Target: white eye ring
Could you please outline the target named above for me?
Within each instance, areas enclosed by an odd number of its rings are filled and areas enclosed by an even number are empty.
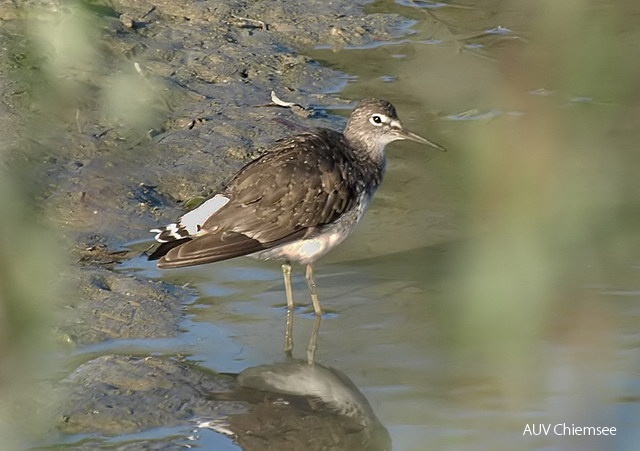
[[[389,121],[389,119],[387,116],[380,114],[373,114],[369,119],[370,123],[374,125],[375,126],[380,126]]]

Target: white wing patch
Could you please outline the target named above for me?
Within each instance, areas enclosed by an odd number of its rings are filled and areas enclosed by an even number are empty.
[[[213,215],[230,201],[230,199],[222,195],[219,194],[206,201],[197,208],[183,215],[180,220],[180,227],[185,229],[191,235],[195,235],[199,233],[203,224]]]
[[[150,232],[152,233],[156,233],[154,239],[159,242],[163,243],[174,240],[180,239],[185,237],[179,234],[180,227],[175,223],[171,223],[166,226],[162,229],[151,229]]]

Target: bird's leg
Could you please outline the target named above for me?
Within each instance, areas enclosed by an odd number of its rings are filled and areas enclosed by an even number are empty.
[[[313,365],[315,361],[315,357],[317,346],[317,342],[322,316],[317,315],[315,319],[313,329],[310,338],[307,350],[307,361],[309,365]]]
[[[293,348],[293,325],[294,309],[295,307],[293,298],[291,278],[291,264],[287,261],[282,266],[283,275],[287,302],[287,316],[285,340],[285,345],[284,350],[287,355],[291,356]]]
[[[317,288],[314,276],[314,273],[312,265],[308,263],[306,270],[306,275],[305,275],[313,306],[316,317],[310,338],[307,350],[307,360],[309,365],[313,365],[315,361],[315,357],[317,346],[317,342],[322,316],[322,310],[317,292]]]
[[[317,316],[322,316],[322,311],[319,299],[317,293],[317,289],[312,265],[308,264],[306,268],[306,279],[307,283],[310,293],[313,305],[314,311]]]
[[[294,315],[293,310],[288,308],[287,311],[286,327],[284,353],[289,357],[293,356],[292,355],[293,347],[293,319]]]

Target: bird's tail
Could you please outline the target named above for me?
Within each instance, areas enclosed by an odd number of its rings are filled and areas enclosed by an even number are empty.
[[[149,260],[158,260],[169,252],[170,250],[191,240],[191,238],[184,238],[180,239],[175,239],[171,241],[162,242],[159,246],[157,246],[153,252],[146,258]]]

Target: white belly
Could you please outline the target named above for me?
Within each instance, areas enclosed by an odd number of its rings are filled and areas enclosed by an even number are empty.
[[[305,265],[315,261],[323,256],[346,239],[355,228],[363,216],[370,203],[370,197],[363,193],[356,207],[346,213],[337,221],[333,224],[324,227],[319,234],[309,238],[295,241],[266,250],[249,255],[252,257],[264,260],[275,259],[293,261]]]

